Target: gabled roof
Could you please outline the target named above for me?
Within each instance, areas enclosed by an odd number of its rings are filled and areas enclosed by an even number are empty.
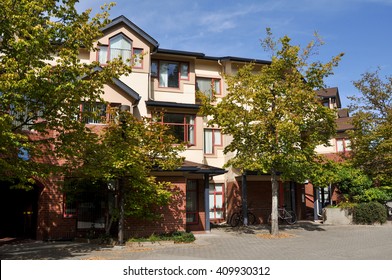
[[[140,101],[141,97],[137,92],[120,80],[116,78],[112,78],[112,83],[117,86],[132,98],[136,101],[136,104]],[[93,72],[97,72],[102,71],[102,67],[98,66],[96,66],[93,70]],[[87,77],[89,75],[86,75],[82,77],[82,79]]]
[[[137,92],[120,80],[116,78],[112,78],[112,82],[121,89],[132,98],[136,101],[136,104],[140,101],[141,97]]]
[[[324,99],[335,98],[336,98],[336,102],[339,109],[341,107],[341,103],[340,98],[339,91],[337,87],[333,87],[331,88],[321,89],[316,91],[317,95]]]
[[[135,32],[144,39],[151,44],[156,48],[158,48],[159,44],[156,40],[131,21],[129,19],[122,15],[122,16],[117,17],[111,21],[108,25],[101,29],[103,32],[117,25],[122,23]]]

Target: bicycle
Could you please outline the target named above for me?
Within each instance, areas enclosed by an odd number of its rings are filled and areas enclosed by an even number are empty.
[[[287,224],[292,225],[296,223],[297,222],[297,218],[295,212],[291,210],[286,210],[285,206],[281,207],[278,207],[278,219],[282,221],[285,221]],[[268,224],[271,224],[271,213],[268,218]]]
[[[241,209],[233,213],[230,219],[230,224],[232,227],[236,227],[240,225],[243,225],[244,221],[244,218],[242,210],[240,205],[239,209]],[[248,225],[251,225],[255,224],[256,220],[256,217],[252,212],[248,211],[247,213],[248,221]]]

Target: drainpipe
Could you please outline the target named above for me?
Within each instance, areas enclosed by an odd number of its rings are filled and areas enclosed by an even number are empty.
[[[158,47],[156,47],[150,54],[150,63],[148,73],[148,99],[151,100],[155,100],[152,98],[152,94],[151,77],[151,68],[152,56],[157,53],[158,49]]]
[[[248,218],[247,214],[248,210],[247,193],[247,183],[246,172],[244,171],[242,175],[242,206],[243,218],[243,222],[244,226],[247,226],[248,224]]]
[[[205,217],[205,231],[208,232],[209,232],[211,228],[210,225],[210,220],[209,213],[210,209],[209,202],[209,174],[207,173],[205,174],[204,175],[204,193]]]

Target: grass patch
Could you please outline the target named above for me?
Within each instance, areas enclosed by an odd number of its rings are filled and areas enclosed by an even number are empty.
[[[153,243],[163,241],[172,241],[175,243],[190,243],[195,241],[195,237],[194,237],[193,233],[191,233],[180,231],[170,233],[166,234],[162,234],[156,235],[158,234],[153,234],[148,237],[144,237],[134,238],[129,239],[128,242],[151,242]]]

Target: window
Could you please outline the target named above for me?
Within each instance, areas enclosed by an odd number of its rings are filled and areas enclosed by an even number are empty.
[[[67,218],[77,217],[77,205],[76,201],[69,199],[64,193],[64,212],[63,216]]]
[[[133,66],[135,68],[143,68],[143,49],[140,49],[134,48],[133,53],[134,57]]]
[[[204,132],[204,153],[207,154],[214,154],[216,150],[216,146],[222,146],[222,142],[221,131],[217,129],[205,129]]]
[[[189,71],[188,67],[189,69],[188,63],[181,63],[180,66],[180,75],[181,79],[188,80],[189,80]]]
[[[223,184],[210,184],[209,187],[209,202],[210,210],[209,215],[210,219],[223,219],[223,215],[224,211],[223,206]]]
[[[198,222],[198,217],[197,196],[197,181],[195,180],[189,180],[187,181],[186,190],[186,223],[191,224],[197,224]]]
[[[114,201],[115,197],[113,192],[109,191],[107,183],[94,181],[74,179],[66,179],[65,184],[65,188],[63,208],[63,217],[68,218],[76,218],[77,222],[77,229],[103,229],[105,226],[105,218],[106,214],[110,208],[114,207],[115,202]],[[84,191],[76,191],[81,188]]]
[[[159,72],[159,85],[160,87],[164,87],[179,88],[179,67],[178,63],[168,62],[162,62],[160,63]]]
[[[222,94],[221,93],[220,83],[220,79],[204,78],[198,78],[200,77],[196,78],[196,90],[198,90],[202,92],[207,96],[212,97],[213,92],[218,95]]]
[[[158,61],[154,60],[152,60],[151,65],[151,76],[154,77],[158,77]]]
[[[100,103],[96,102],[98,103],[83,103],[82,106],[82,112],[87,112],[88,115],[83,119],[85,123],[90,124],[98,124],[106,122],[107,118],[107,111],[106,104]]]
[[[127,38],[124,35],[120,34],[113,37],[109,40],[109,46],[105,45],[103,45],[99,46],[98,59],[101,64],[106,64],[107,62],[119,57],[121,57],[123,62],[127,64],[129,64],[129,60],[131,59],[132,49],[132,45],[131,40]]]
[[[163,123],[169,126],[171,134],[177,138],[178,142],[188,143],[190,145],[195,145],[195,116],[193,115],[166,113],[163,117]]]
[[[159,76],[159,87],[180,88],[180,79],[189,80],[189,67],[188,63],[183,63],[167,61],[159,61],[159,63],[156,61],[152,61],[151,70],[151,75],[155,77],[155,76]],[[159,70],[159,74],[158,74],[156,70]]]
[[[351,150],[350,144],[351,146],[351,141],[348,139],[340,138],[342,139],[336,139],[336,142],[337,152],[341,152],[343,153]]]
[[[100,124],[105,123],[111,121],[113,121],[116,115],[112,113],[114,113],[111,109],[115,108],[118,110],[121,105],[121,103],[110,103],[109,105],[102,103],[97,102],[95,103],[85,102],[80,106],[80,110],[83,116],[83,112],[84,113],[83,120],[85,123],[90,124]],[[80,115],[76,115],[74,119],[80,119]]]

